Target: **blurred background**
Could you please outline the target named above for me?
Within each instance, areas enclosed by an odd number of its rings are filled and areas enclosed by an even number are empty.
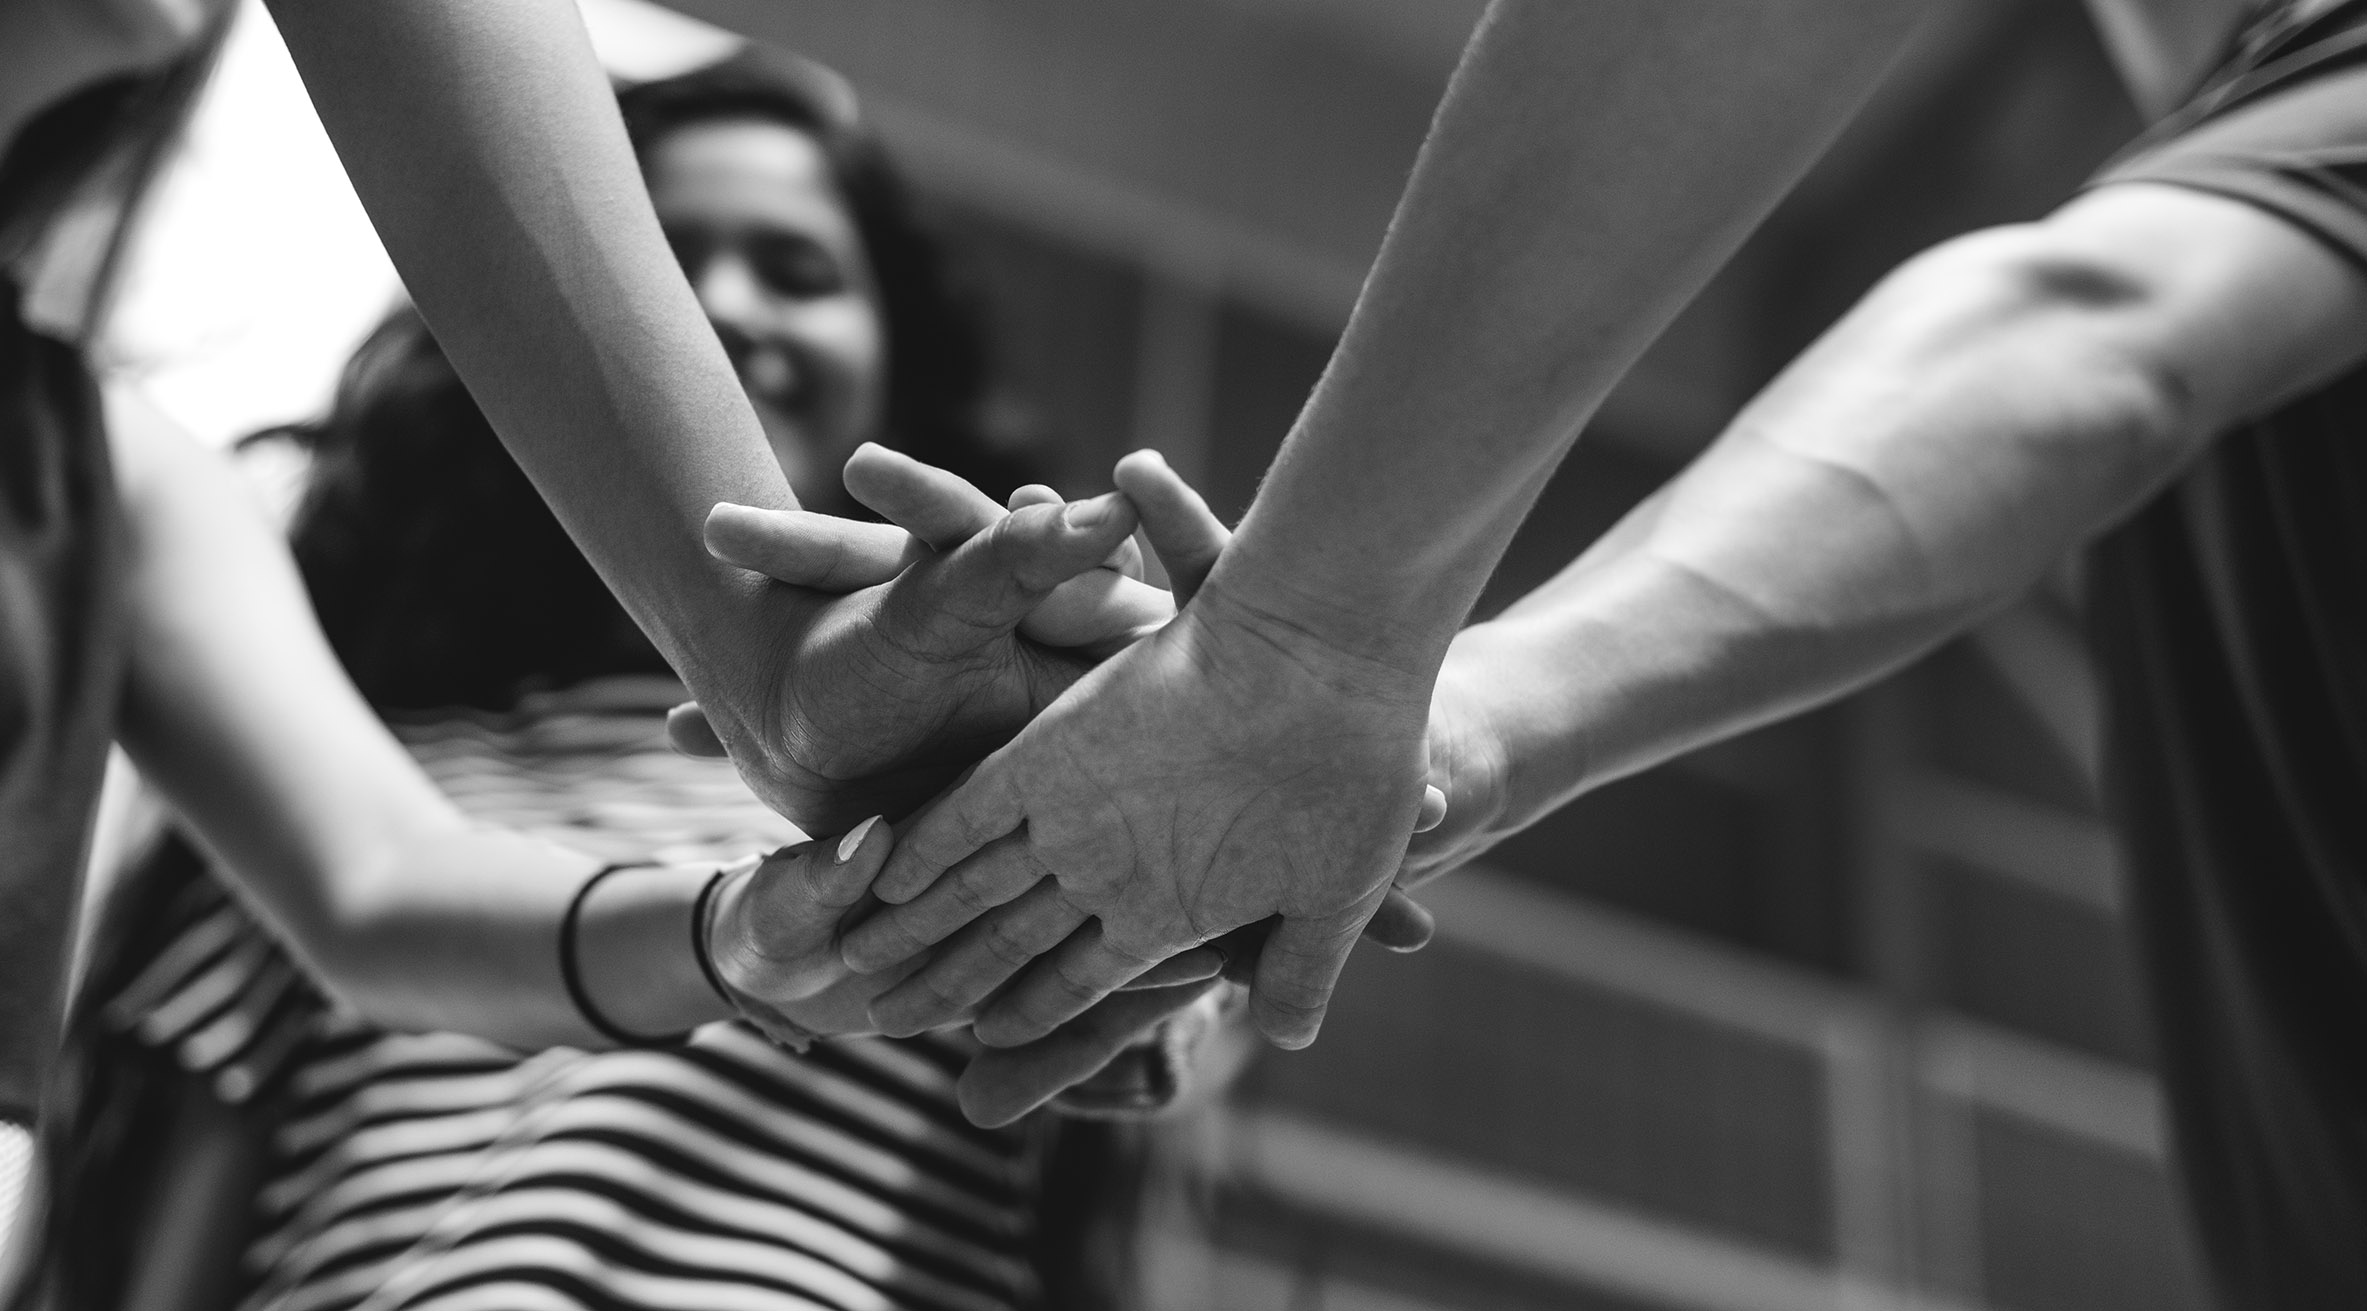
[[[2096,699],[2075,622],[2076,569],[1977,631],[1868,695],[1602,790],[1430,891],[1441,939],[1416,957],[1359,956],[1316,1048],[1261,1056],[1229,1106],[1169,1128],[1164,1156],[1182,1183],[1151,1219],[1157,1305],[1301,1311],[1884,1308],[2177,1309],[2203,1304],[2169,1177],[2144,1019],[2132,988],[2116,854],[2095,805]],[[743,37],[790,47],[846,73],[985,290],[1015,395],[1072,495],[1102,488],[1118,454],[1154,445],[1237,516],[1329,353],[1480,0],[676,0],[586,0],[597,44],[620,77],[658,76],[713,59]],[[1773,371],[1896,261],[1953,232],[2043,214],[2137,127],[2079,6],[2056,0],[1950,0],[1853,130],[1613,396],[1515,544],[1483,610],[1539,582],[1696,451]],[[399,290],[260,10],[247,14],[140,243],[106,358],[212,441],[319,411],[342,361]]]

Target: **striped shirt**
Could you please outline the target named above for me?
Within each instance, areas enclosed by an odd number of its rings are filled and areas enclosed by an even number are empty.
[[[184,889],[169,945],[106,1007],[106,1021],[208,1075],[226,1101],[262,1098],[277,1112],[243,1311],[425,1311],[890,1309],[982,1311],[1035,1305],[1040,1292],[1030,1257],[1041,1151],[1035,1130],[980,1131],[959,1115],[953,1085],[966,1056],[954,1038],[836,1040],[792,1056],[737,1022],[706,1026],[681,1048],[521,1054],[462,1034],[376,1030],[328,1001],[252,915],[210,878]],[[680,758],[665,745],[660,709],[681,692],[649,680],[612,680],[533,702],[511,716],[449,716],[394,726],[431,775],[474,817],[554,838],[609,860],[726,860],[799,837],[744,789],[728,763]]]

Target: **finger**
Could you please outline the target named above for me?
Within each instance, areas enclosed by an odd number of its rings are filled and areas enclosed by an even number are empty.
[[[909,650],[949,653],[974,649],[983,637],[1009,632],[1058,585],[1094,569],[1134,527],[1133,509],[1121,494],[1114,493],[1066,506],[1031,506],[1009,514],[913,574],[888,593],[877,620]]]
[[[938,551],[948,550],[1005,517],[1004,508],[960,476],[867,441],[848,458],[841,476],[848,491],[854,498]]]
[[[1116,465],[1115,480],[1139,512],[1147,536],[1168,572],[1179,605],[1187,602],[1212,570],[1231,534],[1196,491],[1181,479],[1156,451],[1144,450],[1131,453]]]
[[[1103,566],[1138,581],[1144,577],[1143,560],[1139,544],[1130,536],[1103,561]],[[1025,485],[1013,491],[1008,499],[1008,508],[1014,511],[1033,505],[1062,503],[1065,499],[1054,489],[1044,484],[1036,483]]]
[[[1088,922],[1019,975],[977,1018],[972,1031],[980,1042],[991,1047],[1016,1047],[1040,1039],[1079,1015],[1149,968],[1156,961],[1110,946],[1098,920]]]
[[[711,509],[703,530],[708,551],[716,558],[783,583],[834,593],[850,592],[889,581],[915,561],[930,553],[924,544],[894,525],[866,523],[807,511],[776,511],[724,503]]]
[[[1262,949],[1250,999],[1251,1018],[1257,1029],[1276,1045],[1291,1049],[1302,1048],[1314,1042],[1339,975],[1364,925],[1383,897],[1378,893],[1348,910],[1321,916],[1286,916],[1268,937]]]
[[[948,939],[981,916],[1024,895],[1049,873],[1035,860],[1023,834],[1014,834],[986,845],[909,902],[884,906],[849,933],[843,948],[847,965],[858,972],[875,973]]]
[[[708,957],[718,976],[743,991],[776,1003],[800,1000],[826,988],[843,977],[843,965],[832,945],[849,909],[862,902],[869,885],[894,845],[890,827],[875,816],[835,840],[799,844],[768,855],[741,882],[724,884],[715,914],[706,929]]]
[[[1362,937],[1390,951],[1405,953],[1417,951],[1428,944],[1435,933],[1435,919],[1427,909],[1400,890],[1393,887],[1388,890],[1380,906],[1362,930]]]
[[[1141,1030],[1101,1070],[1063,1090],[1052,1102],[1052,1109],[1063,1116],[1099,1119],[1140,1119],[1176,1109],[1189,1098],[1194,1085],[1222,1087],[1240,1060],[1202,1051],[1219,1028],[1223,1027],[1230,996],[1246,997],[1245,990],[1219,988]]]
[[[1212,943],[1186,951],[1156,964],[1120,988],[1124,992],[1167,987],[1221,977],[1228,962],[1226,952]]]
[[[1101,567],[1058,585],[1018,623],[1019,633],[1046,646],[1078,649],[1091,656],[1103,656],[1134,641],[1172,620],[1176,611],[1171,593]]]
[[[1005,1126],[1047,1102],[1062,1091],[1095,1075],[1160,1021],[1187,1008],[1216,985],[1211,980],[1170,988],[1122,993],[1105,1000],[1049,1036],[1022,1047],[985,1051],[973,1061],[958,1080],[957,1097],[966,1117],[981,1127]]]
[[[1089,918],[1088,913],[1070,904],[1055,881],[1044,878],[1015,900],[984,914],[947,942],[925,969],[874,999],[869,1014],[880,1031],[891,1036],[908,1036],[943,1026],[964,1016],[1040,955],[1057,947]]]
[[[670,709],[666,717],[666,731],[670,745],[680,754],[696,758],[727,758],[728,753],[700,706],[695,702],[685,702]]]
[[[836,839],[811,841],[784,848],[764,858],[754,873],[741,900],[747,924],[756,931],[790,936],[819,921],[826,937],[835,928],[838,915],[861,901],[895,845],[892,827],[874,815]]]
[[[1008,781],[1007,746],[973,768],[967,776],[904,821],[902,837],[874,889],[884,902],[899,904],[911,901],[935,883],[945,870],[1020,827],[1026,817],[1019,797]]]
[[[1144,578],[1145,570],[1141,548],[1136,537],[1130,534],[1102,563],[1103,568],[1113,571],[1129,579],[1139,581]]]
[[[1447,798],[1443,790],[1433,785],[1426,785],[1412,830],[1415,834],[1429,832],[1444,822],[1448,812]]]

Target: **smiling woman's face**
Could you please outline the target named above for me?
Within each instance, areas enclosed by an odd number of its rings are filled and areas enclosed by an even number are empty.
[[[851,507],[839,478],[844,462],[858,444],[877,435],[886,384],[885,333],[863,244],[817,143],[799,131],[771,121],[748,119],[697,123],[671,131],[650,148],[643,163],[656,213],[708,317],[715,326],[763,423],[769,440],[800,501],[813,510],[842,511]]]

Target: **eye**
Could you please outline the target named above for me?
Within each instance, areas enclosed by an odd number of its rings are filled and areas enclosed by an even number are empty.
[[[837,294],[848,285],[844,269],[833,255],[809,239],[784,235],[768,235],[751,240],[746,252],[751,266],[766,286],[783,295],[799,298],[815,298]]]

